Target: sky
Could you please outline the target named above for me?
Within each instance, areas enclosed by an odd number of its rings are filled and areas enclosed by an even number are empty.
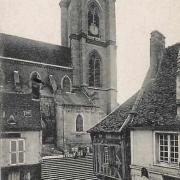
[[[141,86],[141,85],[149,66],[149,59],[150,49],[149,45],[150,39],[150,34],[153,30],[157,30],[164,34],[166,38],[166,46],[170,46],[180,41],[180,0],[116,0],[116,14],[117,44],[118,48],[117,53],[118,98],[118,102],[122,103],[137,91]],[[55,44],[61,44],[60,33],[60,13],[59,0],[0,0],[0,32],[19,36]]]

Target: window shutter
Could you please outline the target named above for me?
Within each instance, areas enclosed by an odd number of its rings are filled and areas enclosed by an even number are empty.
[[[18,158],[20,159],[18,159],[19,163],[24,163],[24,151],[25,149],[24,144],[24,140],[19,140],[18,143],[18,152],[19,150],[18,154]]]
[[[11,141],[11,148],[10,146],[11,154],[11,164],[16,164],[17,162],[17,152],[16,154],[17,150],[17,142],[15,141]]]
[[[24,140],[20,140],[18,141],[19,145],[19,151],[24,151]]]

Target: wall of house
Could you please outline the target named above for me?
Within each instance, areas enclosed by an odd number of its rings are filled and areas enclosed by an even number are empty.
[[[102,133],[104,134],[99,133],[91,134],[92,138],[93,150],[93,156],[94,172],[98,177],[98,179],[118,179],[129,180],[130,178],[130,166],[129,168],[131,156],[130,155],[130,135],[129,131],[127,131],[120,134],[121,133]],[[103,161],[105,160],[105,155],[106,157],[108,152],[108,158],[107,162]],[[106,150],[106,156],[105,153],[105,148]]]
[[[65,107],[61,106],[57,106],[56,112],[57,122],[57,143],[58,147],[63,147],[63,143],[64,143],[73,147],[74,146],[82,145],[86,146],[91,144],[90,136],[86,131],[92,127],[100,121],[102,116],[102,113],[99,108],[89,107],[81,107],[69,106]],[[81,115],[83,118],[84,123],[83,124],[83,132],[76,132],[76,119],[78,115]]]
[[[25,139],[25,163],[22,165],[31,165],[40,163],[41,157],[42,138],[42,132],[38,131],[26,131],[22,132],[17,132],[15,133],[20,133],[22,139]],[[0,141],[0,147],[4,147],[2,148],[1,149],[0,158],[2,167],[7,167],[11,166],[10,163],[10,140],[13,140],[10,138],[1,138]]]
[[[178,167],[171,167],[167,165],[163,165],[157,164],[155,163],[154,152],[155,145],[154,142],[154,131],[150,130],[131,130],[131,174],[132,180],[140,180],[145,178],[141,176],[141,170],[142,168],[146,168],[148,172],[150,178],[148,179],[155,180],[164,180],[163,175],[165,175],[171,177],[179,177],[179,172],[180,172]]]
[[[154,165],[153,164],[153,132],[150,130],[132,130],[131,133],[131,164],[139,165],[144,166]],[[148,157],[147,155],[148,153]]]

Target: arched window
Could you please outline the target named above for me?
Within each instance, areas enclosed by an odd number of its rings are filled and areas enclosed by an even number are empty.
[[[78,115],[76,119],[76,132],[82,132],[83,130],[83,119],[81,115]]]
[[[61,84],[63,92],[71,92],[71,81],[69,77],[68,76],[64,76],[61,83],[63,84]]]
[[[40,91],[41,79],[40,75],[36,72],[33,72],[31,75],[31,82],[32,94],[32,98],[35,99],[39,99],[40,97]]]
[[[94,53],[90,55],[89,66],[89,86],[96,87],[100,87],[101,85],[101,60],[99,55],[95,52]]]
[[[88,9],[88,34],[95,37],[99,37],[99,23],[100,25],[99,18],[100,20],[99,13],[99,9],[96,3],[94,2],[93,2],[89,4]]]

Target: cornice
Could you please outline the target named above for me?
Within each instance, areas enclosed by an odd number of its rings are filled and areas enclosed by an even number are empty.
[[[73,70],[73,67],[69,67],[56,65],[43,63],[32,61],[20,59],[7,57],[1,56],[0,57],[0,61],[6,61],[7,63],[7,59],[9,61],[13,61],[14,63],[21,64],[27,64],[33,66],[41,67],[46,68],[58,69],[69,70]]]
[[[89,37],[86,33],[82,32],[79,34],[72,34],[68,37],[72,40],[72,39],[80,41],[83,37],[84,38],[86,39],[86,43],[92,44],[103,47],[108,47],[110,45],[116,46],[116,41],[111,40],[103,41],[98,38]]]

